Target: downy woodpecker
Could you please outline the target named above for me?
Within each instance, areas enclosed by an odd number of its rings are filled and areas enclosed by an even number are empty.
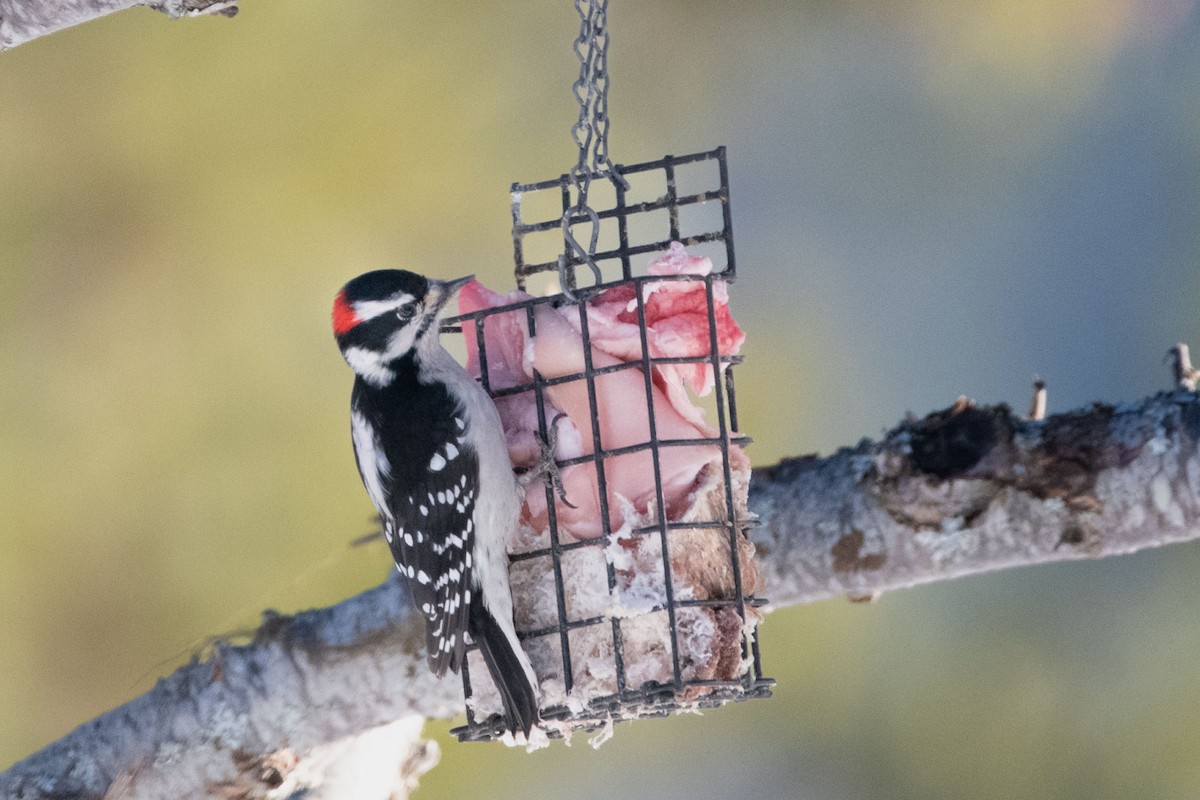
[[[505,544],[518,522],[520,499],[497,410],[487,394],[439,343],[439,321],[445,304],[470,277],[444,282],[402,270],[377,270],[352,279],[336,294],[332,324],[341,353],[356,374],[351,401],[352,442],[361,478],[378,513],[395,562],[411,588],[413,600],[426,619],[428,663],[436,676],[461,669],[467,632],[478,644],[502,698],[508,730],[528,734],[538,719],[537,680],[515,632]]]

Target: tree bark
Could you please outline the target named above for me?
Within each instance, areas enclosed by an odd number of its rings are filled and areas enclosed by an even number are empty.
[[[145,6],[167,14],[173,18],[216,14],[231,17],[238,13],[237,0],[0,0],[0,51],[8,50],[37,38],[119,11],[139,5]]]
[[[756,470],[751,485],[750,508],[761,516],[761,526],[753,534],[773,605],[780,607],[837,596],[868,597],[887,590],[1022,565],[1122,554],[1200,537],[1200,400],[1195,393],[1178,391],[1120,407],[1099,404],[1037,422],[1016,418],[1006,406],[979,408],[964,404],[894,428],[881,443],[865,442],[827,458],[790,458],[771,468]]]
[[[867,599],[887,590],[1020,565],[1113,555],[1200,537],[1200,395],[1176,391],[1122,407],[1100,405],[1034,422],[1018,418],[1005,406],[978,408],[963,402],[918,421],[903,422],[878,443],[866,441],[828,456],[791,459],[754,473],[749,504],[761,523],[752,532],[772,609],[838,596]],[[458,678],[434,679],[424,664],[422,624],[398,579],[382,585],[329,608],[283,617],[269,612],[250,645],[217,647],[210,659],[183,667],[140,698],[103,715],[0,774],[0,796],[17,798],[198,796],[207,793],[232,797],[287,796],[379,798],[402,797],[437,760],[436,746],[419,739],[422,720],[453,718],[463,706]]]

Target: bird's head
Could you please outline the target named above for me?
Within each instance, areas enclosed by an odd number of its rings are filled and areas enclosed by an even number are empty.
[[[335,336],[344,358],[354,371],[370,383],[381,385],[389,383],[395,373],[390,365],[410,354],[419,354],[423,348],[438,346],[438,320],[447,302],[473,275],[450,281],[440,281],[402,270],[377,270],[360,275],[346,284],[335,297],[332,315]]]

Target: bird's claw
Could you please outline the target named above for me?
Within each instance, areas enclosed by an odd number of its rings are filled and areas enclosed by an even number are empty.
[[[568,415],[561,412],[551,421],[544,438],[539,434],[535,434],[539,447],[538,461],[517,479],[523,488],[538,479],[546,481],[553,489],[558,498],[563,504],[572,509],[578,508],[568,500],[562,483],[561,472],[555,457],[558,436],[557,423]]]

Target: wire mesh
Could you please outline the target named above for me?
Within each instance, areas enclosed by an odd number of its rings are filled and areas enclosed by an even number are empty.
[[[634,278],[633,258],[663,251],[675,240],[690,248],[717,243],[724,246],[714,256],[714,275],[730,283],[736,278],[726,152],[723,146],[710,151],[680,156],[668,155],[659,160],[615,167],[617,175],[644,188],[640,192],[628,189],[608,169],[592,173],[592,180],[607,179],[609,195],[593,186],[588,198],[600,226],[599,248],[592,257],[601,272],[597,285]],[[575,248],[562,245],[562,216],[577,206],[574,174],[566,173],[557,178],[530,184],[514,183],[511,190],[515,271],[518,288],[525,289],[530,277],[542,273],[560,274],[560,261],[565,267],[560,289],[572,291],[579,286],[575,271],[587,261]],[[531,195],[537,194],[557,195],[559,205],[548,217],[546,211],[531,220],[525,217]],[[568,218],[571,227],[595,224],[590,216],[580,213]],[[689,211],[719,211],[715,214],[689,215]],[[531,244],[542,246],[531,254]]]
[[[734,369],[743,357],[720,353],[716,290],[736,277],[725,148],[616,168],[627,181],[615,181],[607,170],[595,171],[589,200],[595,215],[568,216],[570,225],[601,224],[589,272],[593,284],[580,287],[575,270],[586,263],[560,222],[576,205],[577,176],[565,174],[554,180],[511,186],[515,280],[522,291],[540,279],[546,293],[447,319],[446,328],[472,337],[483,387],[498,401],[532,395],[540,440],[549,441],[558,420],[548,421],[549,395],[568,386],[586,390],[591,440],[590,453],[556,461],[559,471],[582,465],[594,470],[600,535],[580,536],[559,524],[560,502],[551,480],[544,483],[547,534],[543,543],[510,556],[515,568],[530,567],[554,589],[537,614],[517,614],[517,629],[540,675],[547,666],[561,679],[561,700],[541,710],[553,737],[638,717],[664,716],[678,710],[714,707],[730,701],[769,696],[774,680],[763,678],[753,610],[767,602],[746,591],[744,576],[751,574],[745,532],[752,523],[736,501],[731,450],[751,443],[738,427]],[[505,386],[491,386],[485,328],[502,315],[522,320],[527,341],[537,336],[538,315],[548,309],[572,316],[582,343],[582,367]],[[653,288],[677,280],[702,285],[708,329],[707,353],[683,356],[653,356],[647,333],[647,295]],[[712,369],[715,419],[713,435],[670,437],[663,434],[656,409],[663,404],[653,378],[656,368],[704,364]],[[661,599],[632,616],[603,606],[578,608],[576,564],[581,557],[598,566],[608,597],[626,591],[629,576],[615,565],[621,547],[637,547],[661,557]],[[707,448],[719,463],[722,507],[707,518],[672,519],[664,489],[663,464],[674,448]],[[639,330],[640,357],[598,365],[593,349],[589,304],[618,286],[630,286]],[[645,402],[649,436],[634,443],[606,447],[600,411],[614,402],[603,394],[613,375],[640,372],[644,400],[619,399],[633,409]],[[633,455],[654,479],[643,525],[616,531],[608,481],[614,458]],[[685,627],[719,619],[737,622],[737,663],[715,677],[698,668],[690,649],[692,631],[681,632],[681,617]],[[721,567],[731,578],[727,586],[698,593],[678,571],[679,556],[672,551],[696,541],[713,541],[729,563]],[[674,241],[712,258],[710,274],[648,274],[637,259],[665,253]],[[503,720],[495,714],[480,719],[475,710],[476,689],[467,657],[462,670],[468,724],[453,731],[462,741],[486,741],[503,735]],[[649,677],[637,659],[644,655],[644,634],[635,620],[656,615],[665,619],[665,669]],[[585,698],[573,694],[580,674],[597,674],[595,652],[611,653],[611,676],[599,691],[594,681],[584,687]]]

